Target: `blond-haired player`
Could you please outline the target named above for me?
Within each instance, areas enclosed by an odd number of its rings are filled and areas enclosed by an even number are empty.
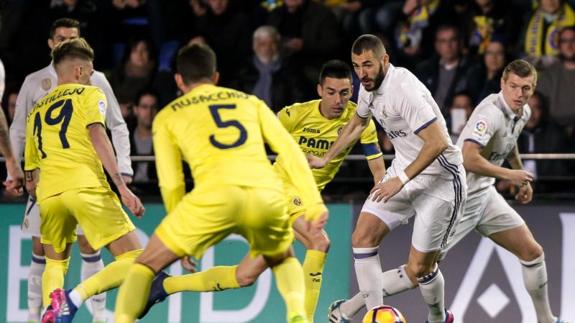
[[[105,130],[104,123],[107,105],[105,96],[99,88],[88,85],[93,71],[93,50],[82,38],[62,42],[52,52],[53,63],[58,75],[58,86],[35,105],[28,117],[26,132],[25,167],[29,191],[36,196],[40,209],[41,222],[40,233],[46,256],[46,268],[43,275],[43,304],[47,309],[42,319],[43,322],[70,322],[83,301],[94,295],[118,286],[127,271],[128,267],[141,252],[141,247],[134,231],[135,227],[122,209],[119,199],[111,190],[104,173],[103,165],[117,187],[123,202],[137,217],[143,215],[144,209],[139,199],[127,188],[118,169],[114,153]],[[69,265],[70,245],[76,238],[75,228],[79,223],[92,247],[99,249],[106,245],[116,259],[101,271],[84,281],[75,288],[66,292],[62,290],[65,275]],[[38,180],[29,180],[39,174]]]

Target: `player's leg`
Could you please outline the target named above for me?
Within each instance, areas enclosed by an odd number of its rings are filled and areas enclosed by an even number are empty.
[[[149,241],[145,249],[137,259],[135,263],[130,266],[126,276],[119,290],[115,308],[115,322],[120,323],[135,322],[146,306],[146,305],[152,282],[156,274],[182,256],[182,255],[174,253],[171,249],[166,246],[159,237],[155,233]]]
[[[330,242],[327,233],[323,230],[317,233],[311,232],[305,222],[304,216],[298,216],[292,226],[296,237],[307,249],[303,264],[304,279],[306,290],[305,300],[306,312],[308,318],[312,323],[314,317],[320,293],[323,277],[323,271],[328,251],[330,246]]]
[[[488,236],[495,242],[517,256],[522,265],[522,271],[525,286],[532,299],[539,322],[543,323],[550,322],[556,322],[557,319],[553,316],[550,308],[548,295],[547,274],[543,248],[537,242],[529,229],[518,213],[504,200],[502,196],[492,189],[489,202],[487,204],[483,221],[478,228],[479,231]]]
[[[106,246],[115,258],[113,262],[107,265],[104,269],[83,281],[73,289],[66,292],[59,290],[56,299],[58,306],[63,309],[58,312],[58,319],[64,322],[71,322],[77,310],[85,300],[93,296],[119,286],[123,280],[130,266],[142,250],[133,225],[122,208],[119,200],[115,194],[107,188],[88,188],[70,191],[61,194],[63,202],[77,220],[90,244],[93,248],[98,249]]]
[[[77,231],[78,237],[78,244],[82,260],[81,271],[81,281],[84,281],[104,268],[104,264],[101,258],[100,251],[92,248],[80,228],[79,226]],[[106,293],[101,293],[90,298],[90,302],[92,313],[94,323],[105,322],[106,320]]]
[[[27,322],[39,322],[42,306],[42,275],[44,271],[46,262],[43,247],[40,238],[40,218],[39,209],[36,203],[36,200],[30,196],[27,203],[22,224],[22,231],[31,235],[32,237],[32,252],[27,285],[27,295],[28,315]]]
[[[460,174],[452,172],[453,176],[450,181],[439,177],[422,177],[418,180],[423,192],[412,201],[416,214],[412,236],[412,245],[406,269],[411,278],[416,277],[418,285],[424,301],[427,305],[429,310],[428,317],[428,322],[453,322],[453,315],[445,309],[444,294],[445,281],[437,263],[440,253],[446,246],[452,231],[462,215],[467,195],[466,192],[465,177],[461,166]],[[432,192],[427,191],[433,188]]]

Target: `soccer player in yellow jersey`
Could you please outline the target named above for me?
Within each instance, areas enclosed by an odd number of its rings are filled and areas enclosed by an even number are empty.
[[[106,179],[102,166],[106,169],[118,189],[123,203],[137,216],[143,215],[144,209],[139,199],[128,189],[119,172],[113,150],[106,133],[104,124],[107,100],[100,89],[89,85],[89,80],[93,70],[93,50],[82,38],[62,42],[52,52],[53,61],[58,77],[58,86],[35,105],[28,117],[26,132],[25,167],[27,174],[27,186],[36,197],[40,207],[41,223],[41,237],[46,255],[46,266],[43,276],[43,304],[47,309],[41,322],[71,322],[79,306],[91,296],[118,286],[135,258],[141,253],[141,248],[132,223],[122,208],[119,199],[112,191]],[[77,223],[81,226],[90,245],[97,249],[106,246],[115,257],[115,261],[71,290],[63,292],[64,277],[68,268],[71,244],[76,238],[75,230]],[[39,173],[39,181],[30,181]]]
[[[186,256],[201,257],[206,249],[222,240],[231,233],[238,233],[248,240],[252,259],[262,254],[267,266],[271,267],[276,278],[279,291],[286,303],[288,322],[308,322],[305,316],[303,271],[291,248],[293,236],[287,212],[282,182],[267,158],[264,146],[265,142],[284,159],[289,180],[300,192],[302,201],[309,207],[305,215],[312,232],[320,232],[327,218],[327,210],[318,191],[304,154],[265,103],[255,97],[230,89],[215,86],[218,80],[215,55],[209,47],[201,45],[189,45],[178,53],[175,80],[184,95],[171,103],[158,114],[153,124],[153,138],[160,189],[168,215],[158,227],[144,251],[131,268],[118,296],[115,317],[117,323],[133,322],[145,309],[154,275],[178,259]],[[257,276],[260,272],[250,266],[221,267],[220,282],[209,273],[197,276],[203,283],[207,291],[220,290],[219,284],[237,287],[242,283],[240,277]],[[196,187],[186,195],[181,160],[186,160],[190,165]],[[164,279],[167,292],[178,286],[177,279],[172,286]]]
[[[317,90],[321,99],[292,105],[281,110],[278,114],[280,121],[299,145],[302,152],[322,157],[337,138],[341,129],[355,113],[356,105],[349,101],[352,93],[352,79],[350,67],[342,61],[333,60],[324,64],[321,70]],[[298,188],[290,183],[288,161],[280,155],[273,167],[284,183],[288,212],[297,237],[308,250],[303,265],[306,293],[305,302],[307,319],[312,323],[318,301],[325,261],[330,242],[325,231],[311,231],[307,225],[304,217],[307,207],[302,201]],[[191,274],[179,277],[169,277],[161,272],[153,285],[149,305],[162,300],[169,294],[184,291],[205,291],[211,288],[203,283],[202,277],[209,276],[217,285],[220,290],[250,285],[256,280],[257,275],[239,276],[237,281],[224,278],[238,268],[247,267],[256,268],[258,273],[267,269],[263,257],[255,258],[248,256],[238,266],[226,267],[215,267],[198,274]],[[360,138],[370,169],[376,183],[383,177],[386,170],[379,147],[374,122],[370,121]],[[350,152],[351,146],[335,158],[324,168],[312,170],[317,189],[321,191],[335,176],[345,157]]]

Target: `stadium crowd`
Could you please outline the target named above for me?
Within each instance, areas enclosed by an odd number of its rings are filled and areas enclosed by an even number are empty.
[[[446,119],[453,138],[457,137],[476,104],[491,93],[499,91],[503,67],[514,58],[525,58],[534,64],[539,72],[536,94],[529,103],[534,112],[519,141],[520,153],[569,153],[575,151],[575,0],[529,0],[390,0],[386,1],[366,0],[249,0],[53,0],[49,1],[9,0],[1,4],[0,56],[5,68],[5,89],[1,103],[10,121],[13,116],[18,93],[26,75],[49,64],[50,57],[46,43],[52,21],[65,17],[80,20],[82,34],[95,49],[95,68],[105,73],[118,100],[130,132],[131,155],[152,155],[151,124],[156,112],[179,95],[173,77],[174,57],[179,47],[189,43],[207,43],[216,52],[221,76],[219,84],[254,94],[263,100],[276,112],[288,105],[316,98],[316,86],[321,65],[334,57],[348,61],[351,41],[364,32],[375,34],[383,40],[394,65],[408,68],[429,88]],[[560,177],[573,179],[575,162],[532,160],[525,163],[542,185],[535,185],[536,192],[558,192],[568,187],[566,181],[552,181]],[[153,163],[133,164],[135,184],[155,181]],[[343,165],[340,176],[356,177],[369,172],[363,163]],[[389,140],[380,129],[379,138],[384,153],[393,153]],[[155,184],[140,187],[144,192],[154,194]],[[501,182],[497,187],[506,191],[511,186]],[[360,82],[354,79],[356,93]],[[337,187],[326,192],[337,193]]]

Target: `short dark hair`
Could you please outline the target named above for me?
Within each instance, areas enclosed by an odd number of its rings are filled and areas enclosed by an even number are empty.
[[[356,55],[361,55],[363,52],[371,50],[376,57],[382,57],[386,54],[386,50],[381,39],[376,36],[372,34],[365,34],[358,37],[354,42],[352,46],[352,53]]]
[[[77,20],[70,18],[62,18],[55,20],[52,24],[50,30],[50,38],[54,38],[53,37],[57,28],[63,28],[61,27],[68,28],[74,28],[78,29],[78,32],[80,32],[80,22]]]
[[[505,82],[508,78],[509,74],[512,73],[522,78],[528,77],[532,75],[534,76],[534,83],[537,84],[537,72],[533,65],[525,60],[521,59],[516,59],[510,63],[504,68],[502,77]]]
[[[448,31],[450,30],[454,32],[458,41],[461,42],[460,35],[460,31],[458,27],[452,24],[443,24],[436,28],[434,35],[434,39],[437,40],[437,38],[440,32]]]
[[[177,74],[178,72],[182,76],[185,83],[196,82],[207,78],[209,79],[216,71],[216,66],[217,62],[215,53],[209,46],[200,44],[192,44],[186,46],[179,50],[177,57],[176,64]]]
[[[352,73],[351,69],[348,64],[340,60],[335,59],[327,62],[322,66],[319,77],[319,84],[323,84],[327,77],[339,79],[343,79],[346,78],[352,81]]]
[[[155,90],[151,88],[144,88],[142,91],[138,92],[138,93],[135,98],[134,104],[137,105],[141,104],[140,103],[140,100],[145,96],[154,96],[159,103],[159,93]]]
[[[51,55],[55,66],[65,59],[76,58],[91,61],[93,61],[94,57],[94,51],[84,38],[76,38],[67,40],[59,44],[53,49]]]
[[[561,37],[563,34],[563,33],[567,31],[571,31],[575,33],[575,25],[571,25],[573,26],[568,26],[564,27],[560,30],[558,34],[558,39],[560,43],[561,41]]]

